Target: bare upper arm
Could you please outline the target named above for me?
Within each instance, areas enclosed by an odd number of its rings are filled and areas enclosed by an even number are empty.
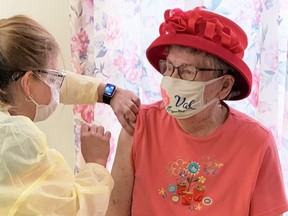
[[[108,209],[107,216],[129,216],[131,213],[131,208],[132,194],[134,178],[131,159],[131,151],[133,136],[129,135],[124,129],[122,129],[119,136],[116,154],[114,162],[112,169],[112,176],[114,180],[114,188],[112,192],[110,200]]]

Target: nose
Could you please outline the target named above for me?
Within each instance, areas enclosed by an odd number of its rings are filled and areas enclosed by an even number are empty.
[[[175,67],[173,70],[173,71],[170,77],[175,78],[181,78],[179,77],[178,68]],[[176,72],[176,70],[177,70],[177,71]]]

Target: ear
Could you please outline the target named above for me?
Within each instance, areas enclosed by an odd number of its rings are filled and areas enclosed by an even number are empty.
[[[219,97],[221,97],[218,99],[222,100],[228,96],[234,84],[235,80],[235,78],[231,75],[224,75],[222,88],[219,93]]]
[[[30,88],[32,79],[33,79],[33,72],[31,71],[27,71],[21,79],[21,86],[25,94],[25,95],[30,96],[31,94]]]

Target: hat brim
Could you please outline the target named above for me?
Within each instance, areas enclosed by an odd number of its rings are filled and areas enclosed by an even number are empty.
[[[167,55],[165,51],[167,46],[175,45],[191,47],[192,48],[204,51],[217,57],[233,67],[237,71],[238,71],[240,76],[235,77],[235,81],[234,85],[236,85],[241,94],[234,96],[228,100],[240,100],[246,98],[250,94],[251,90],[252,76],[251,72],[249,68],[243,60],[236,55],[231,52],[220,45],[208,40],[204,38],[189,34],[165,34],[167,35],[162,35],[155,39],[146,51],[146,55],[148,60],[159,73],[159,60],[166,59]]]

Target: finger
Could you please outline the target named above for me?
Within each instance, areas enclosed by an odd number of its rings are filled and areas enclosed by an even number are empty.
[[[131,97],[132,102],[138,107],[136,108],[140,107],[141,103],[140,98],[139,98],[134,95]]]
[[[110,131],[106,131],[104,135],[105,140],[109,141],[111,137],[111,132]]]
[[[127,105],[129,108],[133,113],[135,116],[138,112],[138,106],[134,103],[133,102],[129,105]]]
[[[134,133],[134,130],[133,123],[128,120],[130,119],[127,119],[126,122],[125,127],[122,127],[131,135],[135,134]]]
[[[129,123],[130,127],[134,129],[135,129],[136,123],[130,122]]]
[[[135,115],[135,119],[132,123],[132,121],[128,121],[128,128],[127,132],[131,135],[133,136],[135,130],[136,122],[136,118],[137,118]]]
[[[128,123],[126,127],[124,128],[132,137],[134,133],[135,128],[134,130],[134,127],[131,125],[133,124]]]
[[[91,132],[96,133],[98,129],[98,126],[96,125],[92,125],[90,128]]]
[[[80,133],[83,134],[84,133],[88,133],[88,132],[90,128],[87,124],[83,124],[81,127]]]
[[[134,114],[130,115],[128,120],[130,121],[127,123],[131,123],[129,122],[133,123],[137,122],[136,121],[137,116],[133,113]]]
[[[131,122],[135,122],[136,120],[136,114],[130,110],[127,110],[125,114],[124,115],[125,120],[127,123]]]
[[[104,127],[102,126],[98,126],[97,134],[98,133],[100,133],[102,136],[104,133]]]
[[[128,123],[128,119],[125,119],[124,115],[119,115],[118,118],[118,120],[123,128],[130,134],[134,132],[130,130],[132,129],[131,128]]]

